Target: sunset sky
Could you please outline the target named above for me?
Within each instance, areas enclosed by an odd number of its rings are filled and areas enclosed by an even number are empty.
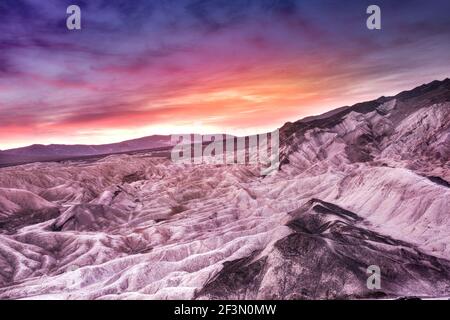
[[[120,141],[149,135],[194,132],[244,134],[262,132],[280,127],[285,122],[320,113],[337,107],[396,93],[436,79],[440,80],[450,76],[450,1],[365,1],[223,0],[132,0],[0,0],[0,150],[37,143],[96,144]],[[66,27],[66,7],[71,4],[78,4],[82,11],[82,31],[69,31]],[[380,5],[382,15],[382,30],[366,29],[366,7],[371,4]]]

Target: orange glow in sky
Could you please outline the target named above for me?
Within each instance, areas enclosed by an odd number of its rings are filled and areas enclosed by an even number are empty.
[[[436,5],[435,12],[421,8],[422,4],[416,4],[407,11],[395,4],[383,4],[384,9],[397,19],[384,19],[382,31],[369,31],[365,26],[365,6],[356,0],[346,7],[327,1],[319,1],[309,4],[298,1],[275,1],[269,6],[262,5],[263,1],[196,2],[188,0],[170,4],[156,1],[152,7],[131,7],[133,19],[121,13],[121,6],[114,1],[99,9],[94,1],[83,9],[83,29],[78,32],[65,30],[64,16],[57,16],[58,9],[66,12],[63,3],[50,1],[40,4],[46,8],[27,8],[40,15],[24,25],[26,11],[5,5],[7,19],[0,20],[0,150],[33,144],[98,144],[116,142],[156,134],[199,133],[224,133],[243,135],[275,130],[285,123],[347,105],[397,93],[434,80],[448,77],[450,73],[448,57],[449,47],[446,10]]]

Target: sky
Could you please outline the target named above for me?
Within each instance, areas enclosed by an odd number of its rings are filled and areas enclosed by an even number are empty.
[[[338,107],[393,94],[436,79],[441,80],[450,76],[450,0],[371,1],[225,0],[0,0],[0,150],[34,144],[101,144],[156,134],[195,133],[225,133],[241,135],[264,132],[280,127],[286,122],[321,113]],[[366,26],[366,7],[376,3],[381,9],[381,30],[369,30]],[[81,30],[67,30],[67,7],[73,3],[81,8]]]

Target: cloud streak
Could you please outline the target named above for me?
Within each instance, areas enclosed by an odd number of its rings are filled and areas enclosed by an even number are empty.
[[[99,133],[89,138],[91,142],[98,143],[133,138],[136,132],[149,134],[176,129],[178,124],[196,129],[199,121],[208,125],[206,130],[228,131],[238,134],[243,128],[257,131],[279,127],[284,122],[362,100],[393,93],[431,80],[449,76],[450,28],[447,16],[450,8],[448,1],[436,1],[429,5],[421,1],[412,1],[405,5],[390,1],[381,1],[383,29],[375,32],[365,29],[367,1],[350,1],[344,6],[332,1],[305,1],[259,0],[231,1],[217,0],[145,1],[75,1],[82,9],[82,31],[70,32],[65,27],[65,8],[74,1],[3,0],[0,5],[0,148],[37,143],[79,143],[87,131]],[[123,135],[106,135],[115,130]]]

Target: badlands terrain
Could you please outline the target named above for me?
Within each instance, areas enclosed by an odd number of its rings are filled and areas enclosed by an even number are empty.
[[[432,82],[409,91],[286,124],[280,130],[280,170],[263,177],[258,165],[178,164],[162,154],[149,151],[108,155],[90,159],[38,162],[0,168],[0,299],[331,299],[392,298],[411,296],[437,298],[450,296],[450,79]],[[379,266],[381,273],[381,289],[367,289],[367,268],[370,264]],[[22,160],[34,156],[22,152]],[[8,152],[8,159],[14,159],[14,152]]]

